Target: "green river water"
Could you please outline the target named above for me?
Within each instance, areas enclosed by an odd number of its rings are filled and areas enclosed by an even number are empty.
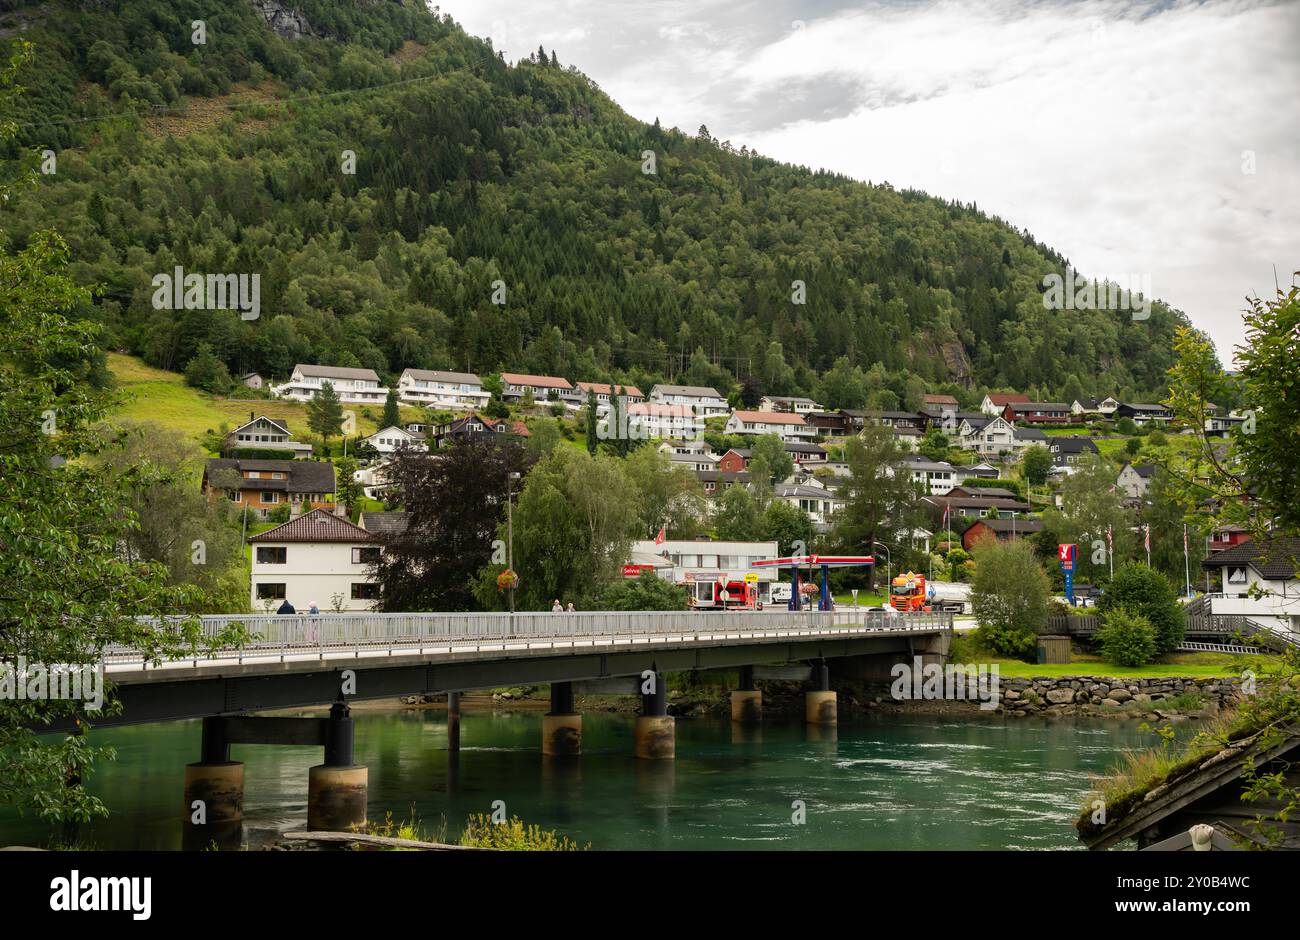
[[[539,754],[541,712],[464,714],[458,767],[450,766],[443,711],[356,710],[356,760],[369,766],[371,818],[418,816],[426,831],[455,839],[469,813],[488,813],[499,799],[509,813],[600,849],[844,849],[1078,849],[1072,825],[1092,774],[1102,773],[1125,749],[1150,745],[1155,739],[1132,722],[892,715],[843,720],[830,740],[797,720],[765,719],[760,731],[739,732],[725,717],[677,720],[677,761],[649,762],[633,758],[632,716],[588,713],[584,717],[582,758],[558,765]],[[79,831],[81,844],[104,849],[175,849],[181,847],[182,767],[199,756],[200,724],[196,721],[111,729],[91,735],[118,748],[117,761],[99,766],[89,785],[113,812]],[[246,762],[244,837],[256,845],[283,829],[305,826],[308,768],[322,759],[319,747],[234,746],[232,759]],[[0,810],[0,844],[48,845],[50,831],[43,823]],[[807,807],[803,825],[792,822],[795,800]]]

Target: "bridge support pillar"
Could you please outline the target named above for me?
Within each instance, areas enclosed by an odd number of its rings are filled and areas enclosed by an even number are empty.
[[[675,758],[675,719],[667,714],[667,690],[663,675],[656,670],[653,674],[653,691],[642,695],[642,713],[636,720],[634,735],[635,757],[643,759],[658,760]]]
[[[824,659],[814,666],[813,673],[815,688],[805,693],[806,721],[811,724],[826,726],[837,725],[837,694],[829,688],[829,672]]]
[[[308,829],[322,831],[346,831],[365,822],[368,796],[368,768],[353,763],[354,727],[347,704],[340,702],[332,706],[325,734],[325,754],[323,764],[310,768],[308,794]]]
[[[188,829],[199,835],[209,827],[224,829],[241,823],[244,788],[244,763],[230,760],[230,745],[224,719],[219,717],[206,717],[202,723],[202,756],[199,762],[186,765],[184,776],[184,816]]]
[[[754,671],[752,666],[743,666],[740,671],[740,688],[730,693],[731,717],[733,721],[744,723],[758,723],[762,716],[762,692],[755,689]]]
[[[557,682],[551,684],[551,709],[543,718],[542,733],[542,753],[549,757],[577,757],[581,752],[582,715],[575,712],[572,682]]]

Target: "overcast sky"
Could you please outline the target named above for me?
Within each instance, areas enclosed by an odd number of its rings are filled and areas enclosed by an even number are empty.
[[[1300,258],[1300,1],[1222,0],[1153,3],[1118,0],[972,0],[968,2],[841,2],[837,0],[442,0],[442,8],[475,35],[490,36],[511,62],[542,45],[587,74],[631,115],[693,133],[704,123],[713,135],[779,159],[976,203],[1059,250],[1083,274],[1122,281],[1149,276],[1152,294],[1181,309],[1212,336],[1226,364],[1244,335],[1240,314],[1246,293],[1272,296],[1275,276],[1285,287]]]

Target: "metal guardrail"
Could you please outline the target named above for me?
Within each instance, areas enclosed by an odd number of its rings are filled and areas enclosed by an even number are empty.
[[[1185,636],[1233,637],[1238,635],[1257,640],[1263,645],[1279,652],[1298,643],[1295,636],[1240,615],[1190,615],[1185,618]],[[1094,615],[1075,616],[1065,615],[1053,615],[1047,619],[1047,632],[1083,636],[1092,636],[1100,629],[1101,619]],[[1236,648],[1241,644],[1227,644]],[[1208,644],[1220,646],[1225,644]]]
[[[1214,652],[1247,655],[1260,655],[1263,651],[1258,647],[1250,647],[1237,644],[1231,644],[1211,643],[1195,641],[1187,641],[1176,647],[1176,651],[1197,652]]]
[[[242,624],[255,638],[241,646],[188,655],[176,661],[238,660],[311,656],[411,652],[428,648],[448,652],[610,645],[621,642],[706,641],[716,639],[934,630],[952,632],[954,618],[944,613],[904,614],[847,608],[833,611],[608,612],[430,613],[374,613],[266,615],[213,615],[201,617],[204,637],[213,637],[232,625]],[[141,654],[132,648],[119,646],[106,649],[105,663],[118,665],[145,662]]]

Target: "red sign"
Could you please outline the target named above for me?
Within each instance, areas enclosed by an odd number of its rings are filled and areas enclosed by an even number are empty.
[[[1077,545],[1071,543],[1069,544],[1058,544],[1058,557],[1064,571],[1072,571],[1075,565]]]
[[[654,571],[655,566],[650,564],[626,564],[622,566],[623,577],[634,578],[638,577],[642,571]]]

